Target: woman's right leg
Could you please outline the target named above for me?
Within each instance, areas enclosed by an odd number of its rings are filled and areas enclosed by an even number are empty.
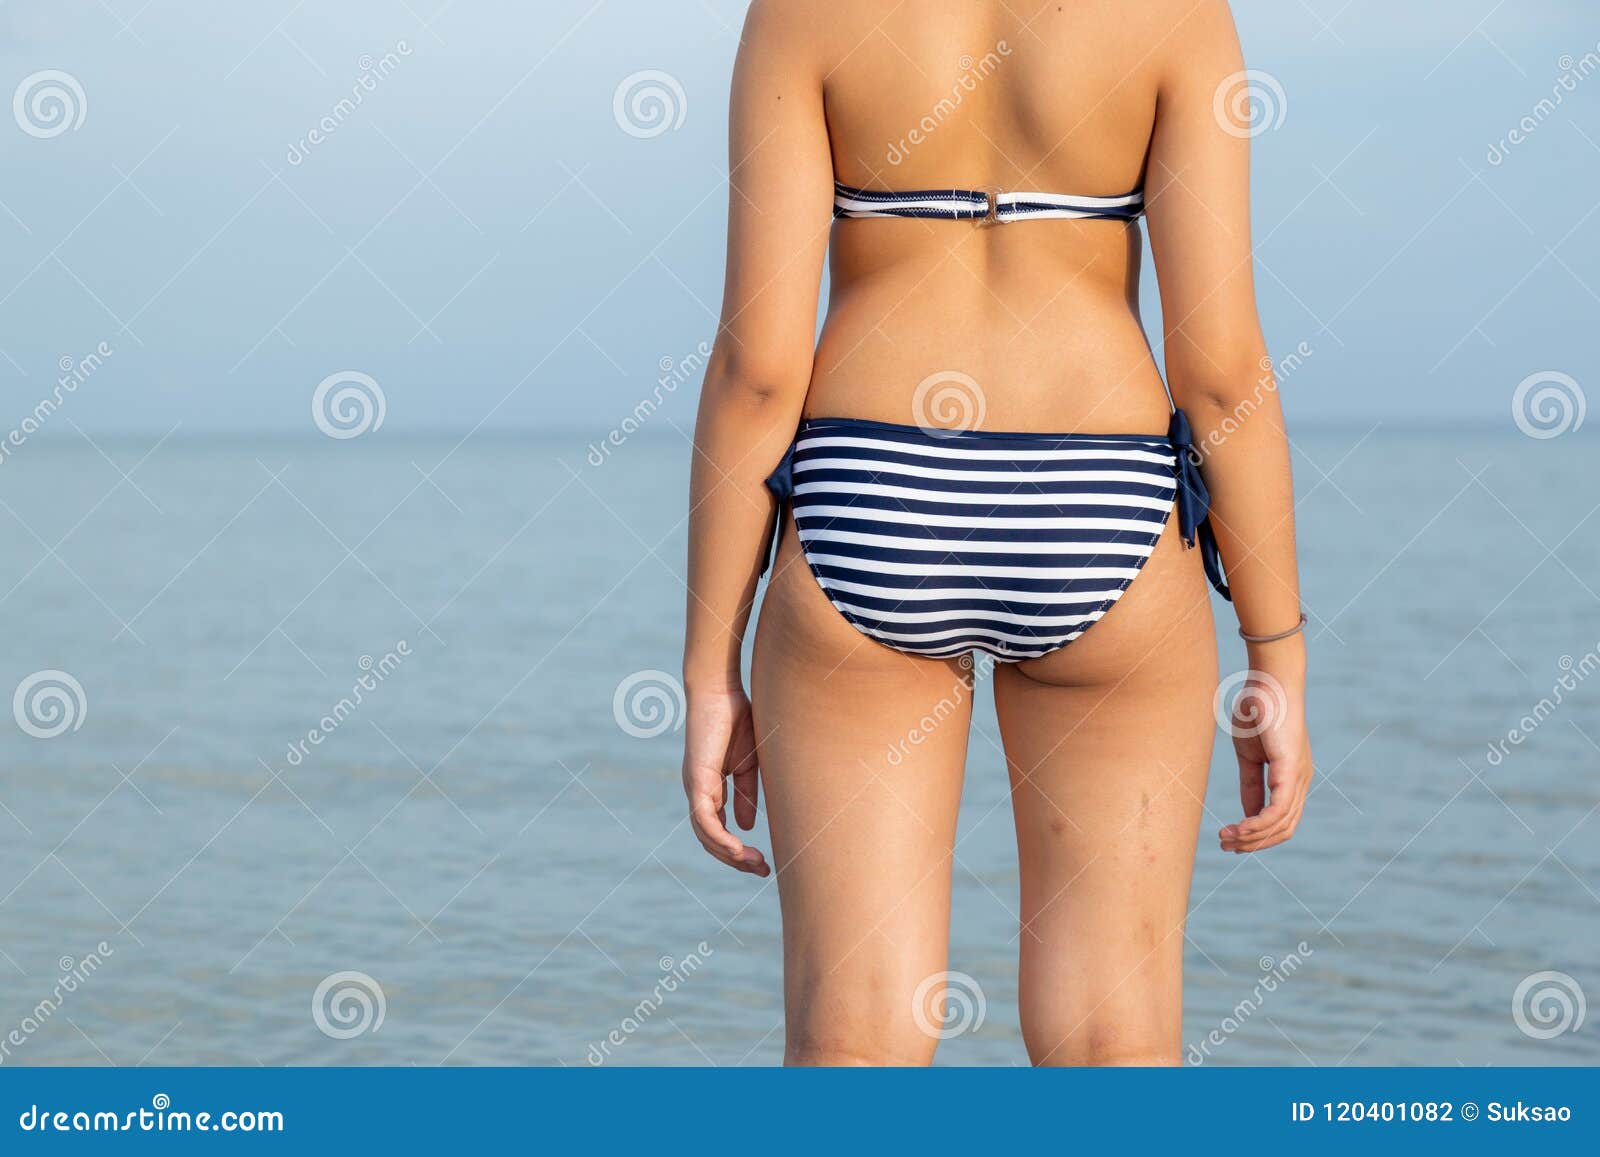
[[[789,523],[762,609],[755,648],[752,703],[783,920],[787,1065],[928,1064],[938,1042],[943,986],[935,977],[946,968],[952,856],[971,710],[971,672],[962,662],[915,659],[870,640],[841,617],[810,574]]]

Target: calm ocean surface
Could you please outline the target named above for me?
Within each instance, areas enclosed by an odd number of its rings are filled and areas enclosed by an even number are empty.
[[[637,738],[617,723],[612,700],[627,677],[679,664],[687,445],[666,426],[591,464],[582,439],[407,441],[380,431],[352,441],[184,440],[89,444],[69,434],[20,446],[0,468],[0,689],[6,698],[38,672],[69,673],[67,731],[37,739],[66,720],[15,708],[0,730],[0,1055],[4,1064],[577,1064],[752,1064],[776,1063],[782,1052],[779,922],[775,887],[714,865],[683,825],[676,732]],[[1225,856],[1201,839],[1189,926],[1186,1036],[1214,1064],[1600,1064],[1600,1008],[1577,1029],[1539,1040],[1543,1025],[1575,1020],[1577,989],[1600,1001],[1600,681],[1600,538],[1592,438],[1378,430],[1313,431],[1296,436],[1303,564],[1314,619],[1313,735],[1321,772],[1299,838],[1260,859]],[[940,1047],[941,1064],[1023,1064],[1015,1006],[1015,855],[998,745],[974,740],[964,801],[950,963],[982,990],[983,1021]],[[1206,833],[1238,810],[1230,751],[1219,736]],[[993,706],[981,704],[978,726],[994,738]],[[1225,643],[1224,671],[1239,669],[1242,650]]]

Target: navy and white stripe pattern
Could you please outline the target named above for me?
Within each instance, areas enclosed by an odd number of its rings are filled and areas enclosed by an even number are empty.
[[[804,421],[791,450],[768,484],[781,499],[789,498],[804,555],[817,581],[839,612],[867,636],[902,651],[925,657],[951,657],[978,649],[1006,662],[1042,656],[1078,638],[1114,605],[1148,559],[1179,496],[1179,451],[1168,437],[1137,435],[1069,435],[930,430],[855,419],[824,418]]]
[[[870,218],[893,217],[985,221],[1004,223],[1028,219],[1105,219],[1133,221],[1144,211],[1143,191],[1109,197],[1096,197],[1030,192],[1009,192],[991,193],[981,190],[927,190],[904,192],[883,192],[858,189],[835,182],[835,218]]]

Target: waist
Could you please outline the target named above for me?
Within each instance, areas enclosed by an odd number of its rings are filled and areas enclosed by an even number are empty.
[[[891,448],[902,447],[1018,463],[1093,450],[1154,453],[1170,466],[1174,447],[1172,412],[1168,410],[1157,429],[1118,432],[1082,431],[1002,430],[922,423],[910,424],[852,417],[824,416],[802,418],[794,443],[846,441],[869,442]]]

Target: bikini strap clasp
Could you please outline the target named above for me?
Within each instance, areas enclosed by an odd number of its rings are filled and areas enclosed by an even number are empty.
[[[1001,202],[1002,192],[998,187],[988,187],[977,191],[982,193],[986,199],[986,208],[983,216],[975,219],[975,224],[980,228],[992,227],[1003,223],[1004,219],[1000,215],[1002,206]]]

